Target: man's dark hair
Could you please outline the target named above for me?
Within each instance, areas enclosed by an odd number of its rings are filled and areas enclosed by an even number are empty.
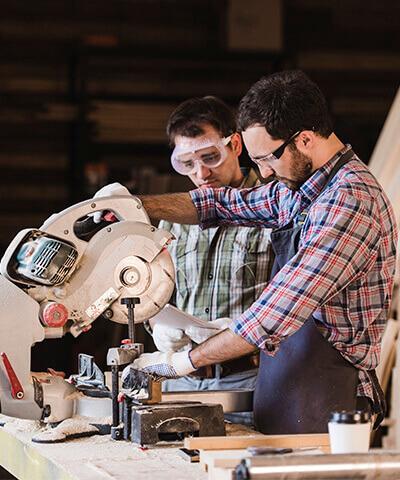
[[[298,130],[313,130],[326,139],[333,131],[332,121],[330,117],[326,100],[318,86],[302,71],[295,70],[293,71],[282,71],[262,78],[252,86],[240,102],[238,117],[238,130],[243,131],[256,124],[264,126],[271,137],[276,140],[281,139],[286,140]]]
[[[228,136],[236,131],[236,122],[234,113],[223,101],[216,97],[212,96],[205,96],[207,97],[189,99],[180,104],[172,113],[168,121],[166,129],[170,144],[173,146],[175,137],[178,135],[189,137],[195,137],[204,134],[204,125],[210,125],[216,129],[222,137]]]

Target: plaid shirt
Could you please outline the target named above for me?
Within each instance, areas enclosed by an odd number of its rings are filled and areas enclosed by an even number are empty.
[[[391,296],[395,263],[395,251],[397,238],[396,223],[391,205],[379,184],[363,163],[355,155],[343,166],[319,197],[321,191],[333,166],[341,155],[350,149],[348,145],[319,169],[295,193],[279,182],[241,191],[230,188],[191,190],[191,197],[198,211],[203,229],[217,224],[230,225],[258,225],[274,228],[288,225],[302,210],[310,208],[302,229],[299,251],[277,274],[266,287],[259,298],[232,324],[232,331],[274,356],[283,340],[297,331],[312,314],[319,322],[321,333],[341,354],[359,370],[358,395],[373,398],[373,387],[367,371],[375,368],[379,362],[381,339],[384,331]]]
[[[259,226],[242,228],[225,226],[203,230],[197,225],[184,225],[162,221],[158,227],[171,231],[176,239],[168,247],[176,268],[176,282],[175,303],[178,308],[203,319],[212,320],[223,317],[237,318],[260,296],[267,284],[272,263],[270,240],[270,230]],[[242,183],[241,188],[252,187],[260,183],[254,170],[250,170]]]

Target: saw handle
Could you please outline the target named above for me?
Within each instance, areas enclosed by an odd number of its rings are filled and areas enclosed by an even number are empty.
[[[24,391],[20,382],[16,374],[6,353],[1,351],[0,357],[1,356],[10,384],[11,390],[11,394],[13,398],[19,400],[24,397]]]
[[[94,222],[93,218],[92,216],[88,216],[81,220],[76,221],[74,225],[74,233],[80,240],[88,241],[99,231],[110,224],[114,223],[119,220],[111,212],[110,215],[104,216],[104,220],[102,220],[98,223]]]
[[[151,224],[149,218],[139,199],[134,196],[110,196],[87,200],[74,205],[48,218],[40,228],[40,230],[71,242],[77,246],[81,245],[84,249],[88,243],[76,236],[73,226],[75,225],[77,220],[95,212],[100,210],[112,212],[116,216],[118,220],[135,221]]]

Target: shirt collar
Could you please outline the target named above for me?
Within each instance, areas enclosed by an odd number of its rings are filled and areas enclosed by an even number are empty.
[[[343,155],[352,148],[350,144],[346,144],[344,148],[339,151],[321,167],[313,173],[311,177],[300,187],[299,191],[301,195],[304,199],[306,203],[311,203],[317,198],[324,187],[326,183],[328,177],[333,167],[342,155]]]
[[[251,188],[261,183],[258,176],[256,172],[253,168],[249,168],[241,167],[241,170],[244,176],[244,177],[241,183],[238,188],[242,189],[245,188]]]

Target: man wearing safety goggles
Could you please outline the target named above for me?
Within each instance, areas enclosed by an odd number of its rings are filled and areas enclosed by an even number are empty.
[[[168,247],[176,268],[176,285],[175,304],[180,309],[210,322],[210,329],[191,327],[185,331],[156,324],[153,328],[153,338],[158,349],[164,352],[174,352],[188,349],[202,342],[228,325],[231,319],[240,314],[250,306],[265,287],[271,266],[270,231],[259,227],[248,228],[224,227],[202,230],[196,225],[185,225],[161,221],[160,227],[171,231],[177,239]],[[187,175],[197,187],[224,187],[249,188],[260,184],[255,170],[241,168],[239,162],[242,147],[241,136],[236,131],[236,122],[233,113],[225,103],[215,97],[192,98],[180,104],[168,119],[167,133],[172,148],[171,163],[175,170],[182,175]],[[163,391],[233,389],[254,389],[259,356],[255,354],[202,369],[194,375],[163,382]],[[251,415],[230,415],[229,420],[245,423],[251,421]]]
[[[175,170],[182,175],[193,175],[200,171],[201,166],[210,171],[222,165],[227,158],[229,151],[226,147],[232,142],[232,137],[237,134],[233,133],[227,137],[219,138],[218,132],[210,132],[208,136],[207,133],[199,138],[192,139],[186,138],[178,139],[179,145],[176,146],[171,156],[171,162]],[[236,136],[236,146],[240,141]],[[214,128],[208,126],[209,130]],[[244,176],[240,174],[239,178]]]

